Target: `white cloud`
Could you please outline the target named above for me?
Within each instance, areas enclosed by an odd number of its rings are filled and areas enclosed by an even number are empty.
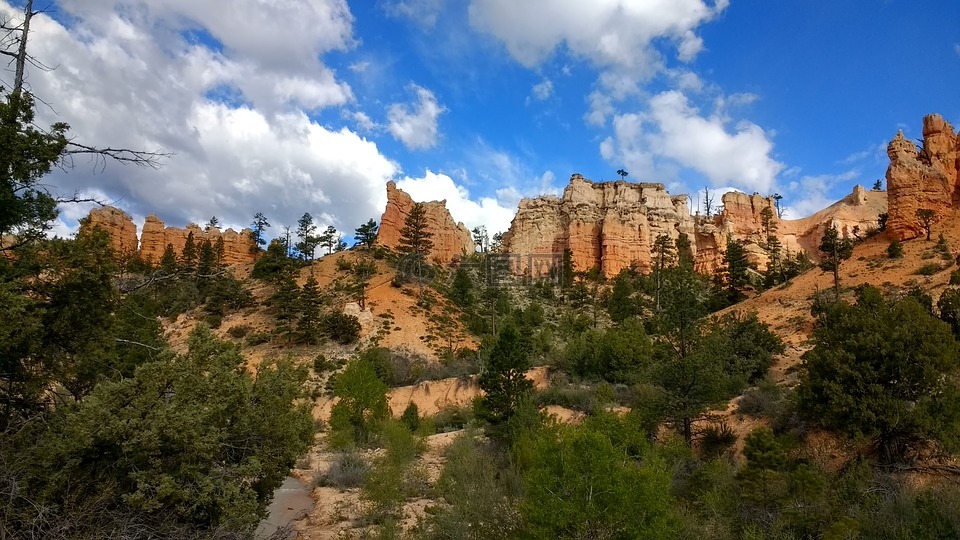
[[[643,173],[672,179],[671,163],[695,170],[702,174],[715,186],[729,185],[748,192],[757,191],[765,194],[772,189],[777,175],[784,166],[771,157],[773,146],[768,133],[753,123],[742,121],[736,124],[731,132],[722,118],[701,116],[698,110],[690,104],[685,95],[678,91],[667,91],[654,96],[649,102],[649,108],[642,112],[617,115],[614,119],[614,136],[605,139],[600,146],[601,155],[610,162],[616,160]]]
[[[60,66],[52,72],[30,71],[30,88],[53,107],[38,106],[39,124],[66,120],[78,141],[90,144],[173,151],[160,172],[109,163],[102,173],[84,159],[77,159],[75,170],[50,174],[49,182],[63,193],[97,191],[136,217],[155,212],[171,226],[204,221],[216,214],[227,227],[247,227],[254,213],[262,210],[274,225],[270,232],[278,235],[283,225],[293,225],[305,211],[347,231],[371,217],[378,217],[386,202],[384,183],[399,173],[399,166],[381,154],[376,144],[347,129],[326,128],[307,116],[310,110],[351,102],[351,91],[319,58],[323,52],[352,46],[352,16],[342,0],[259,2],[251,0],[232,2],[227,10],[210,2],[175,0],[161,4],[147,1],[65,0],[60,7],[70,15],[68,27],[42,14],[34,18],[29,50],[45,64]],[[81,207],[65,208],[60,231],[70,231]],[[8,3],[0,3],[0,16],[16,13]]]
[[[469,10],[471,25],[501,40],[513,58],[530,69],[543,63],[557,50],[564,50],[574,57],[587,60],[601,71],[594,93],[588,99],[590,108],[584,119],[589,123],[602,126],[612,114],[612,103],[638,93],[640,83],[663,71],[667,63],[661,50],[668,43],[676,46],[676,57],[682,62],[691,62],[703,49],[703,41],[696,33],[697,28],[721,14],[729,4],[729,0],[717,0],[711,4],[704,0],[651,0],[642,2],[627,0],[601,0],[593,2],[581,2],[558,0],[471,0]]]
[[[545,79],[532,87],[532,96],[538,100],[542,101],[548,99],[553,93],[553,83],[549,79]]]
[[[829,194],[833,188],[839,184],[845,184],[857,178],[859,174],[857,170],[850,170],[837,174],[806,175],[785,185],[784,198],[781,202],[784,207],[784,219],[798,219],[806,217],[826,208],[836,202],[836,199],[830,198]]]
[[[392,104],[388,110],[388,131],[409,149],[428,149],[437,145],[439,137],[439,116],[446,111],[431,91],[415,84],[409,86],[417,95],[417,104]]]
[[[381,127],[371,119],[369,115],[361,111],[343,111],[342,116],[353,121],[360,130],[369,132],[374,131]]]
[[[625,0],[602,0],[594,2],[574,2],[558,0],[530,0],[519,2],[512,0],[472,0],[469,9],[471,24],[501,39],[512,56],[527,67],[534,67],[546,59],[559,46],[564,45],[575,55],[589,59],[598,66],[616,66],[634,71],[643,71],[660,62],[652,43],[655,39],[666,38],[676,43],[681,60],[691,60],[702,48],[702,40],[693,32],[699,25],[712,19],[727,7],[727,0],[719,0],[712,7],[702,0],[655,0],[640,2]]]
[[[396,17],[403,17],[408,19],[416,24],[425,28],[431,28],[436,24],[444,5],[443,0],[395,0],[384,3],[383,7],[387,14]]]
[[[515,208],[502,206],[498,200],[490,197],[482,197],[475,201],[470,198],[469,192],[465,187],[456,185],[452,178],[442,173],[435,173],[426,169],[424,176],[419,178],[406,177],[397,182],[397,187],[410,194],[413,200],[421,202],[445,199],[447,207],[455,221],[461,221],[470,229],[481,225],[485,225],[490,234],[507,230],[514,216]]]

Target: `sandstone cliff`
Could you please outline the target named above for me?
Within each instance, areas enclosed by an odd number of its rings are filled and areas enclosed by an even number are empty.
[[[433,246],[429,258],[441,264],[446,263],[464,254],[474,253],[475,247],[471,233],[463,223],[455,222],[447,209],[444,201],[423,202],[427,218],[427,230],[431,233]],[[387,205],[380,222],[377,240],[377,244],[394,250],[400,245],[401,231],[409,214],[415,203],[409,194],[397,188],[393,181],[387,183]]]
[[[87,220],[83,227],[96,228],[102,228],[109,234],[113,250],[120,256],[128,256],[136,253],[138,246],[137,230],[130,216],[117,208],[107,206],[100,208],[95,208],[91,210]]]
[[[936,214],[936,221],[940,221],[949,215],[960,198],[960,134],[954,133],[954,128],[939,115],[932,114],[923,118],[923,146],[919,149],[904,137],[901,130],[889,144],[887,151],[890,163],[886,173],[887,186],[890,199],[887,227],[889,235],[902,240],[917,237],[924,231],[916,216],[917,209],[932,209]]]
[[[181,254],[189,233],[193,233],[195,242],[199,245],[203,240],[208,240],[215,245],[218,238],[223,238],[224,248],[224,254],[223,263],[228,265],[254,263],[259,250],[254,248],[253,242],[250,238],[250,229],[244,229],[239,233],[230,228],[223,231],[216,229],[204,230],[195,224],[189,224],[184,228],[168,227],[156,216],[152,214],[146,217],[141,234],[140,245],[140,255],[145,261],[155,264],[159,262],[167,245],[172,245],[175,253]]]
[[[527,271],[530,264],[525,256],[544,254],[560,254],[570,248],[575,270],[600,269],[604,275],[611,276],[632,265],[645,272],[651,268],[653,240],[662,233],[674,239],[685,232],[691,240],[695,258],[702,265],[705,255],[717,251],[720,230],[710,224],[697,224],[689,212],[686,195],[671,198],[662,184],[617,182],[594,183],[574,173],[561,198],[550,196],[522,200],[510,228],[503,236],[503,250],[520,256],[517,269],[522,272]]]
[[[147,216],[140,236],[138,249],[137,231],[130,216],[121,210],[111,207],[92,209],[84,227],[101,227],[109,233],[114,250],[121,255],[128,255],[138,252],[143,260],[152,264],[158,264],[167,245],[171,245],[178,256],[182,251],[189,233],[193,232],[195,241],[198,245],[205,239],[214,244],[222,237],[224,245],[224,264],[231,265],[255,262],[257,250],[252,250],[253,244],[249,237],[249,228],[239,232],[229,229],[222,231],[215,229],[205,231],[195,224],[188,224],[186,228],[166,227],[162,221],[154,215]]]
[[[682,232],[689,237],[696,270],[710,274],[721,265],[728,236],[744,242],[749,258],[762,269],[766,264],[766,253],[761,246],[765,241],[761,213],[765,207],[771,208],[777,234],[788,253],[794,254],[803,249],[816,260],[816,248],[826,228],[835,224],[845,236],[853,236],[855,226],[864,233],[877,225],[878,215],[887,209],[885,191],[868,192],[858,185],[849,196],[812,216],[797,220],[782,220],[777,217],[772,198],[733,192],[723,195],[723,212],[710,218],[690,215],[686,195],[670,196],[662,184],[648,183],[635,184],[622,181],[594,183],[575,173],[561,198],[549,196],[521,200],[517,214],[503,240],[504,251],[518,255],[515,270],[526,272],[532,264],[526,256],[541,254],[559,254],[570,248],[575,270],[600,269],[605,276],[610,277],[631,266],[648,273],[652,267],[654,240],[663,233],[675,241]]]

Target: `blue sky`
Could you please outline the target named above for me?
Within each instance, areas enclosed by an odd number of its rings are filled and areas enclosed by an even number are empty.
[[[919,138],[923,114],[935,112],[960,125],[960,2],[923,0],[777,2],[754,0],[517,1],[513,0],[229,1],[59,0],[49,14],[36,18],[30,50],[54,72],[31,71],[30,87],[51,106],[39,110],[42,121],[66,120],[79,140],[91,144],[167,150],[175,153],[159,172],[110,164],[102,171],[83,161],[49,181],[67,194],[79,190],[113,202],[139,219],[152,212],[174,226],[218,216],[227,226],[244,227],[258,210],[270,217],[275,235],[305,212],[347,233],[384,209],[386,181],[393,180],[419,200],[446,198],[456,219],[496,231],[507,227],[520,197],[561,192],[572,172],[596,180],[614,180],[618,168],[629,170],[628,180],[663,182],[674,195],[710,189],[782,194],[794,217],[810,214],[847,194],[856,182],[868,186],[885,174],[885,145],[901,128],[909,138]],[[67,207],[56,231],[68,232],[87,208]],[[15,3],[0,3],[0,14],[14,16]]]

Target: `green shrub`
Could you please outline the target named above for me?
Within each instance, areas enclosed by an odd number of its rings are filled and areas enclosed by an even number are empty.
[[[960,285],[960,270],[954,270],[951,274],[949,284],[952,285]]]
[[[254,332],[247,335],[244,341],[247,346],[254,346],[266,343],[270,341],[272,337],[270,333],[266,332]]]
[[[758,387],[749,390],[745,392],[738,403],[738,412],[752,417],[764,417],[773,418],[777,416],[782,408],[783,402],[783,396],[782,392],[778,386],[771,382],[766,382]]]
[[[942,270],[941,266],[937,263],[929,263],[922,266],[913,273],[919,275],[930,276],[935,274]]]
[[[466,428],[474,418],[472,406],[457,406],[451,405],[440,409],[432,418],[434,428],[437,433],[442,433],[460,430]]]
[[[344,314],[340,312],[335,311],[329,313],[324,317],[323,324],[323,330],[330,338],[340,344],[345,345],[358,341],[361,328],[360,322],[356,316]]]
[[[335,364],[328,360],[325,355],[321,353],[316,356],[313,361],[313,369],[316,374],[321,374],[332,370],[336,368]]]
[[[227,334],[231,337],[238,339],[242,338],[247,335],[248,335],[251,330],[252,329],[250,325],[238,325],[232,327],[227,330]]]
[[[417,432],[420,426],[420,421],[419,410],[416,404],[411,402],[405,409],[401,416],[400,421],[403,424],[412,432]]]
[[[721,421],[720,423],[709,426],[703,431],[700,446],[701,453],[706,457],[711,457],[718,456],[722,454],[733,446],[737,439],[736,435],[733,431],[725,422]]]
[[[888,257],[892,259],[901,258],[904,256],[904,252],[902,244],[898,239],[895,238],[890,241],[887,250]]]

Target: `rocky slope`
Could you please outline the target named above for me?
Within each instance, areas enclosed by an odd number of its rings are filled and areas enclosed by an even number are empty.
[[[137,236],[137,229],[129,215],[118,209],[109,206],[91,210],[87,222],[82,226],[91,228],[100,227],[107,231],[111,238],[112,246],[117,253],[126,256],[138,253],[143,260],[154,264],[158,263],[167,245],[172,245],[175,253],[180,254],[189,234],[193,232],[195,241],[198,245],[205,239],[214,244],[222,237],[224,245],[224,263],[229,265],[255,262],[256,252],[249,236],[249,228],[239,232],[229,229],[222,231],[216,229],[204,230],[195,224],[188,224],[186,228],[168,227],[156,216],[152,214],[146,217],[139,240]]]
[[[886,174],[887,185],[890,197],[888,227],[890,234],[902,240],[917,237],[924,231],[916,216],[916,210],[929,209],[935,211],[937,223],[948,217],[960,199],[960,134],[954,132],[953,126],[936,113],[923,118],[923,146],[918,149],[915,144],[904,137],[901,130],[889,144],[887,151],[890,161]]]
[[[442,264],[446,263],[465,254],[474,252],[475,246],[470,232],[463,223],[455,222],[447,208],[445,201],[433,201],[424,203],[427,219],[427,229],[432,235],[433,247],[428,258]],[[415,203],[409,194],[397,188],[395,182],[387,182],[387,205],[380,221],[377,244],[394,250],[400,245],[401,233],[406,219]]]
[[[575,173],[561,198],[549,196],[521,200],[517,214],[503,240],[504,250],[518,255],[518,271],[527,272],[534,259],[526,256],[533,254],[560,254],[566,249],[571,249],[574,266],[579,271],[598,267],[605,276],[610,277],[631,266],[643,271],[651,270],[654,240],[663,233],[675,241],[682,232],[689,237],[696,268],[709,274],[721,264],[728,235],[745,242],[749,257],[762,268],[766,263],[766,254],[760,246],[764,239],[761,213],[765,207],[773,208],[773,198],[732,192],[722,196],[723,210],[717,217],[691,215],[686,195],[670,196],[661,183],[595,182]],[[781,220],[773,213],[777,233],[787,251],[794,253],[803,250],[814,256],[824,230],[831,225],[837,226],[845,235],[853,236],[855,227],[864,232],[877,225],[878,214],[886,211],[886,193],[879,191],[868,192],[857,185],[852,194],[813,216],[798,220]]]

